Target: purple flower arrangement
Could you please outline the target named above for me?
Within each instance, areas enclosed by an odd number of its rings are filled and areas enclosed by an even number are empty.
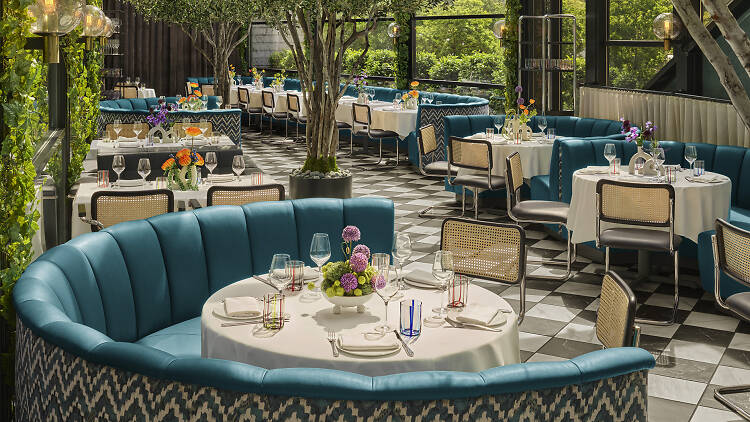
[[[371,253],[369,248],[363,244],[352,245],[361,239],[361,231],[355,226],[346,226],[342,232],[342,250],[347,259],[340,261],[327,263],[322,267],[323,279],[321,287],[328,297],[343,296],[365,296],[373,293],[376,286],[376,271],[369,263]]]
[[[149,114],[145,119],[153,126],[151,127],[162,126],[166,130],[170,121],[168,117],[168,112],[173,110],[173,106],[170,104],[166,104],[161,98],[157,107],[156,108],[152,107],[149,110]]]
[[[637,146],[642,147],[646,142],[650,143],[652,148],[658,147],[658,141],[655,137],[655,132],[658,128],[651,121],[647,121],[642,129],[632,125],[630,121],[624,118],[620,118],[621,124],[621,134],[625,134],[627,142],[635,142]]]
[[[352,82],[359,93],[365,92],[365,91],[367,87],[367,80],[366,82],[367,75],[363,72],[353,78]]]

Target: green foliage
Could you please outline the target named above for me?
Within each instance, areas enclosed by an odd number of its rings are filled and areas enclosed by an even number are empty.
[[[439,57],[449,55],[460,56],[477,52],[501,54],[500,42],[493,35],[492,26],[496,19],[453,19],[451,20],[431,20],[420,21],[417,28],[417,55],[427,52],[431,52]],[[454,0],[445,7],[434,8],[421,15],[459,15],[474,14],[497,13],[501,11],[495,1],[473,0]]]
[[[308,156],[301,170],[302,171],[308,171],[315,172],[315,171],[323,173],[334,172],[339,170],[335,156],[323,157],[314,157]]]
[[[512,48],[504,48],[503,53],[503,68],[508,70],[505,74],[505,104],[514,104],[516,97],[514,89],[519,84],[518,77],[516,70],[518,63],[518,52],[515,47],[518,41],[518,21],[521,11],[521,0],[506,0],[506,29],[503,43]]]
[[[14,375],[15,311],[12,306],[11,295],[15,283],[32,259],[33,255],[31,239],[38,228],[38,213],[33,207],[36,192],[34,184],[35,170],[32,164],[35,143],[47,129],[43,120],[46,115],[37,111],[47,100],[35,96],[42,93],[46,75],[46,68],[41,62],[39,53],[24,49],[29,30],[30,19],[25,8],[30,4],[30,0],[4,0],[2,4],[2,19],[0,23],[0,49],[3,59],[2,73],[0,73],[0,101],[2,105],[2,125],[0,131],[2,146],[0,153],[0,239],[0,313],[10,333],[11,350],[0,350],[2,365],[3,381],[12,388]]]
[[[405,90],[409,88],[410,79],[408,66],[409,44],[411,35],[410,14],[406,12],[394,13],[395,22],[401,27],[401,34],[396,41],[394,59],[391,63],[394,63],[395,68],[392,74],[395,78],[395,85],[397,89]],[[378,75],[390,75],[385,73],[378,73]]]
[[[296,64],[292,52],[288,49],[277,51],[270,55],[269,60],[270,67],[274,68],[283,69],[296,69]]]
[[[354,272],[350,265],[348,260],[344,261],[330,262],[322,266],[323,280],[321,284],[321,288],[329,297],[336,296],[357,296],[368,295],[374,292],[374,290],[371,282],[372,278],[377,272],[373,267],[368,265],[364,271],[358,273]],[[358,279],[359,287],[351,292],[346,293],[340,283],[341,277],[347,273],[352,273],[356,275]]]

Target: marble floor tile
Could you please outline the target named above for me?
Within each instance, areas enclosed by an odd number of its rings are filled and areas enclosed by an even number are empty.
[[[723,386],[742,385],[750,384],[750,369],[744,369],[720,365],[719,364],[710,382],[711,384]]]
[[[551,337],[523,332],[519,332],[519,339],[520,349],[523,351],[535,352],[545,344]]]
[[[741,421],[740,417],[734,413],[726,410],[722,410],[709,407],[698,406],[695,411],[692,418],[691,417],[690,422],[728,422]]]
[[[746,351],[750,351],[750,334],[739,333],[735,333],[729,345],[730,348],[735,349]]]
[[[650,397],[656,397],[691,404],[697,404],[701,397],[706,387],[704,383],[686,380],[659,375],[653,373],[649,373],[648,378],[648,393]]]
[[[648,397],[648,422],[666,422],[689,421],[689,420],[694,409],[693,405],[681,402],[655,397]]]
[[[724,352],[724,348],[707,344],[695,343],[678,340],[671,340],[664,350],[664,354],[668,356],[691,360],[699,361],[709,363],[718,364]]]
[[[536,353],[530,357],[527,361],[528,362],[556,362],[568,360],[566,358],[558,357],[559,356],[548,355],[540,353]]]
[[[601,350],[601,345],[555,337],[543,345],[538,351],[539,353],[563,357],[569,359],[587,353],[598,350]]]
[[[720,330],[731,331],[733,332],[737,327],[739,321],[735,318],[728,316],[712,314],[700,312],[693,312],[685,319],[684,324]]]
[[[560,306],[538,303],[531,308],[527,313],[528,316],[564,322],[570,322],[581,310],[568,309]]]

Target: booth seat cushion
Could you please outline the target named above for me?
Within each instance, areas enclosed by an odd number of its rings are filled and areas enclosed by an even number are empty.
[[[199,316],[167,327],[151,334],[135,342],[142,345],[155,349],[163,351],[179,358],[201,358],[201,317]]]
[[[127,110],[132,110],[134,109],[130,99],[117,99],[119,100],[115,100],[115,101],[120,109]]]

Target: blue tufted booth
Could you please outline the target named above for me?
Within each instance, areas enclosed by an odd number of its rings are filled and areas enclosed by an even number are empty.
[[[572,191],[572,174],[575,170],[591,165],[606,165],[607,161],[603,156],[604,144],[615,142],[617,154],[627,164],[637,148],[635,144],[620,140],[599,138],[586,140],[564,139],[556,143],[550,167],[550,173],[553,177],[538,176],[532,179],[531,194],[533,198],[559,200],[570,202]],[[730,178],[732,183],[731,207],[729,214],[729,222],[745,229],[750,229],[750,151],[741,147],[716,145],[700,143],[685,143],[673,141],[659,141],[666,153],[666,164],[680,164],[684,167],[690,166],[684,159],[684,145],[694,145],[698,152],[698,159],[704,160],[706,170],[722,174]],[[706,231],[699,235],[697,245],[688,239],[682,242],[680,249],[681,256],[697,257],[702,284],[705,291],[714,292],[714,274],[712,250],[710,237],[715,231]],[[721,283],[723,297],[749,289],[723,275]]]
[[[554,128],[558,139],[584,139],[593,138],[616,139],[624,139],[624,135],[620,134],[621,122],[602,119],[581,118],[570,116],[546,116],[548,128]],[[478,133],[484,133],[487,128],[494,128],[494,116],[447,116],[445,120],[444,138],[448,140],[451,136],[466,137]],[[557,189],[557,180],[546,175],[532,178],[531,183],[531,199],[548,199],[551,195],[547,193]],[[559,142],[554,142],[549,174],[553,175],[558,173],[557,163],[558,149]],[[538,118],[533,116],[529,125],[534,132],[540,132],[536,122]],[[446,183],[446,190],[460,193],[460,188],[451,186]],[[501,114],[500,119],[504,124],[505,116]],[[506,195],[503,191],[495,195]],[[447,158],[447,150],[444,153]]]
[[[118,118],[124,123],[145,122],[150,110],[158,105],[159,98],[135,98],[131,99],[124,99],[100,101],[100,114],[98,122],[98,137],[103,135],[107,124],[113,123]],[[188,116],[194,121],[205,117],[212,125],[216,131],[226,134],[231,140],[237,144],[241,143],[241,111],[237,109],[218,109],[215,96],[208,96],[207,111],[189,111],[185,110],[170,112],[170,118],[176,121]],[[165,97],[167,104],[176,104],[177,97]]]
[[[375,198],[312,199],[205,208],[119,224],[99,232],[83,235],[48,251],[29,266],[14,288],[13,299],[17,311],[16,412],[18,420],[84,420],[93,419],[160,420],[235,419],[241,414],[250,419],[274,420],[303,419],[352,421],[420,418],[432,420],[452,415],[473,419],[513,420],[530,411],[538,418],[565,414],[571,420],[610,420],[619,419],[646,420],[647,372],[655,364],[652,355],[643,349],[623,348],[598,351],[563,362],[509,365],[476,373],[424,372],[370,377],[339,371],[310,368],[266,369],[236,362],[200,358],[200,312],[208,295],[235,281],[265,271],[274,252],[285,251],[312,264],[306,251],[313,232],[322,230],[337,235],[347,223],[358,225],[372,251],[389,252],[393,233],[394,210],[392,201]],[[341,252],[335,249],[333,259],[341,259]]]

